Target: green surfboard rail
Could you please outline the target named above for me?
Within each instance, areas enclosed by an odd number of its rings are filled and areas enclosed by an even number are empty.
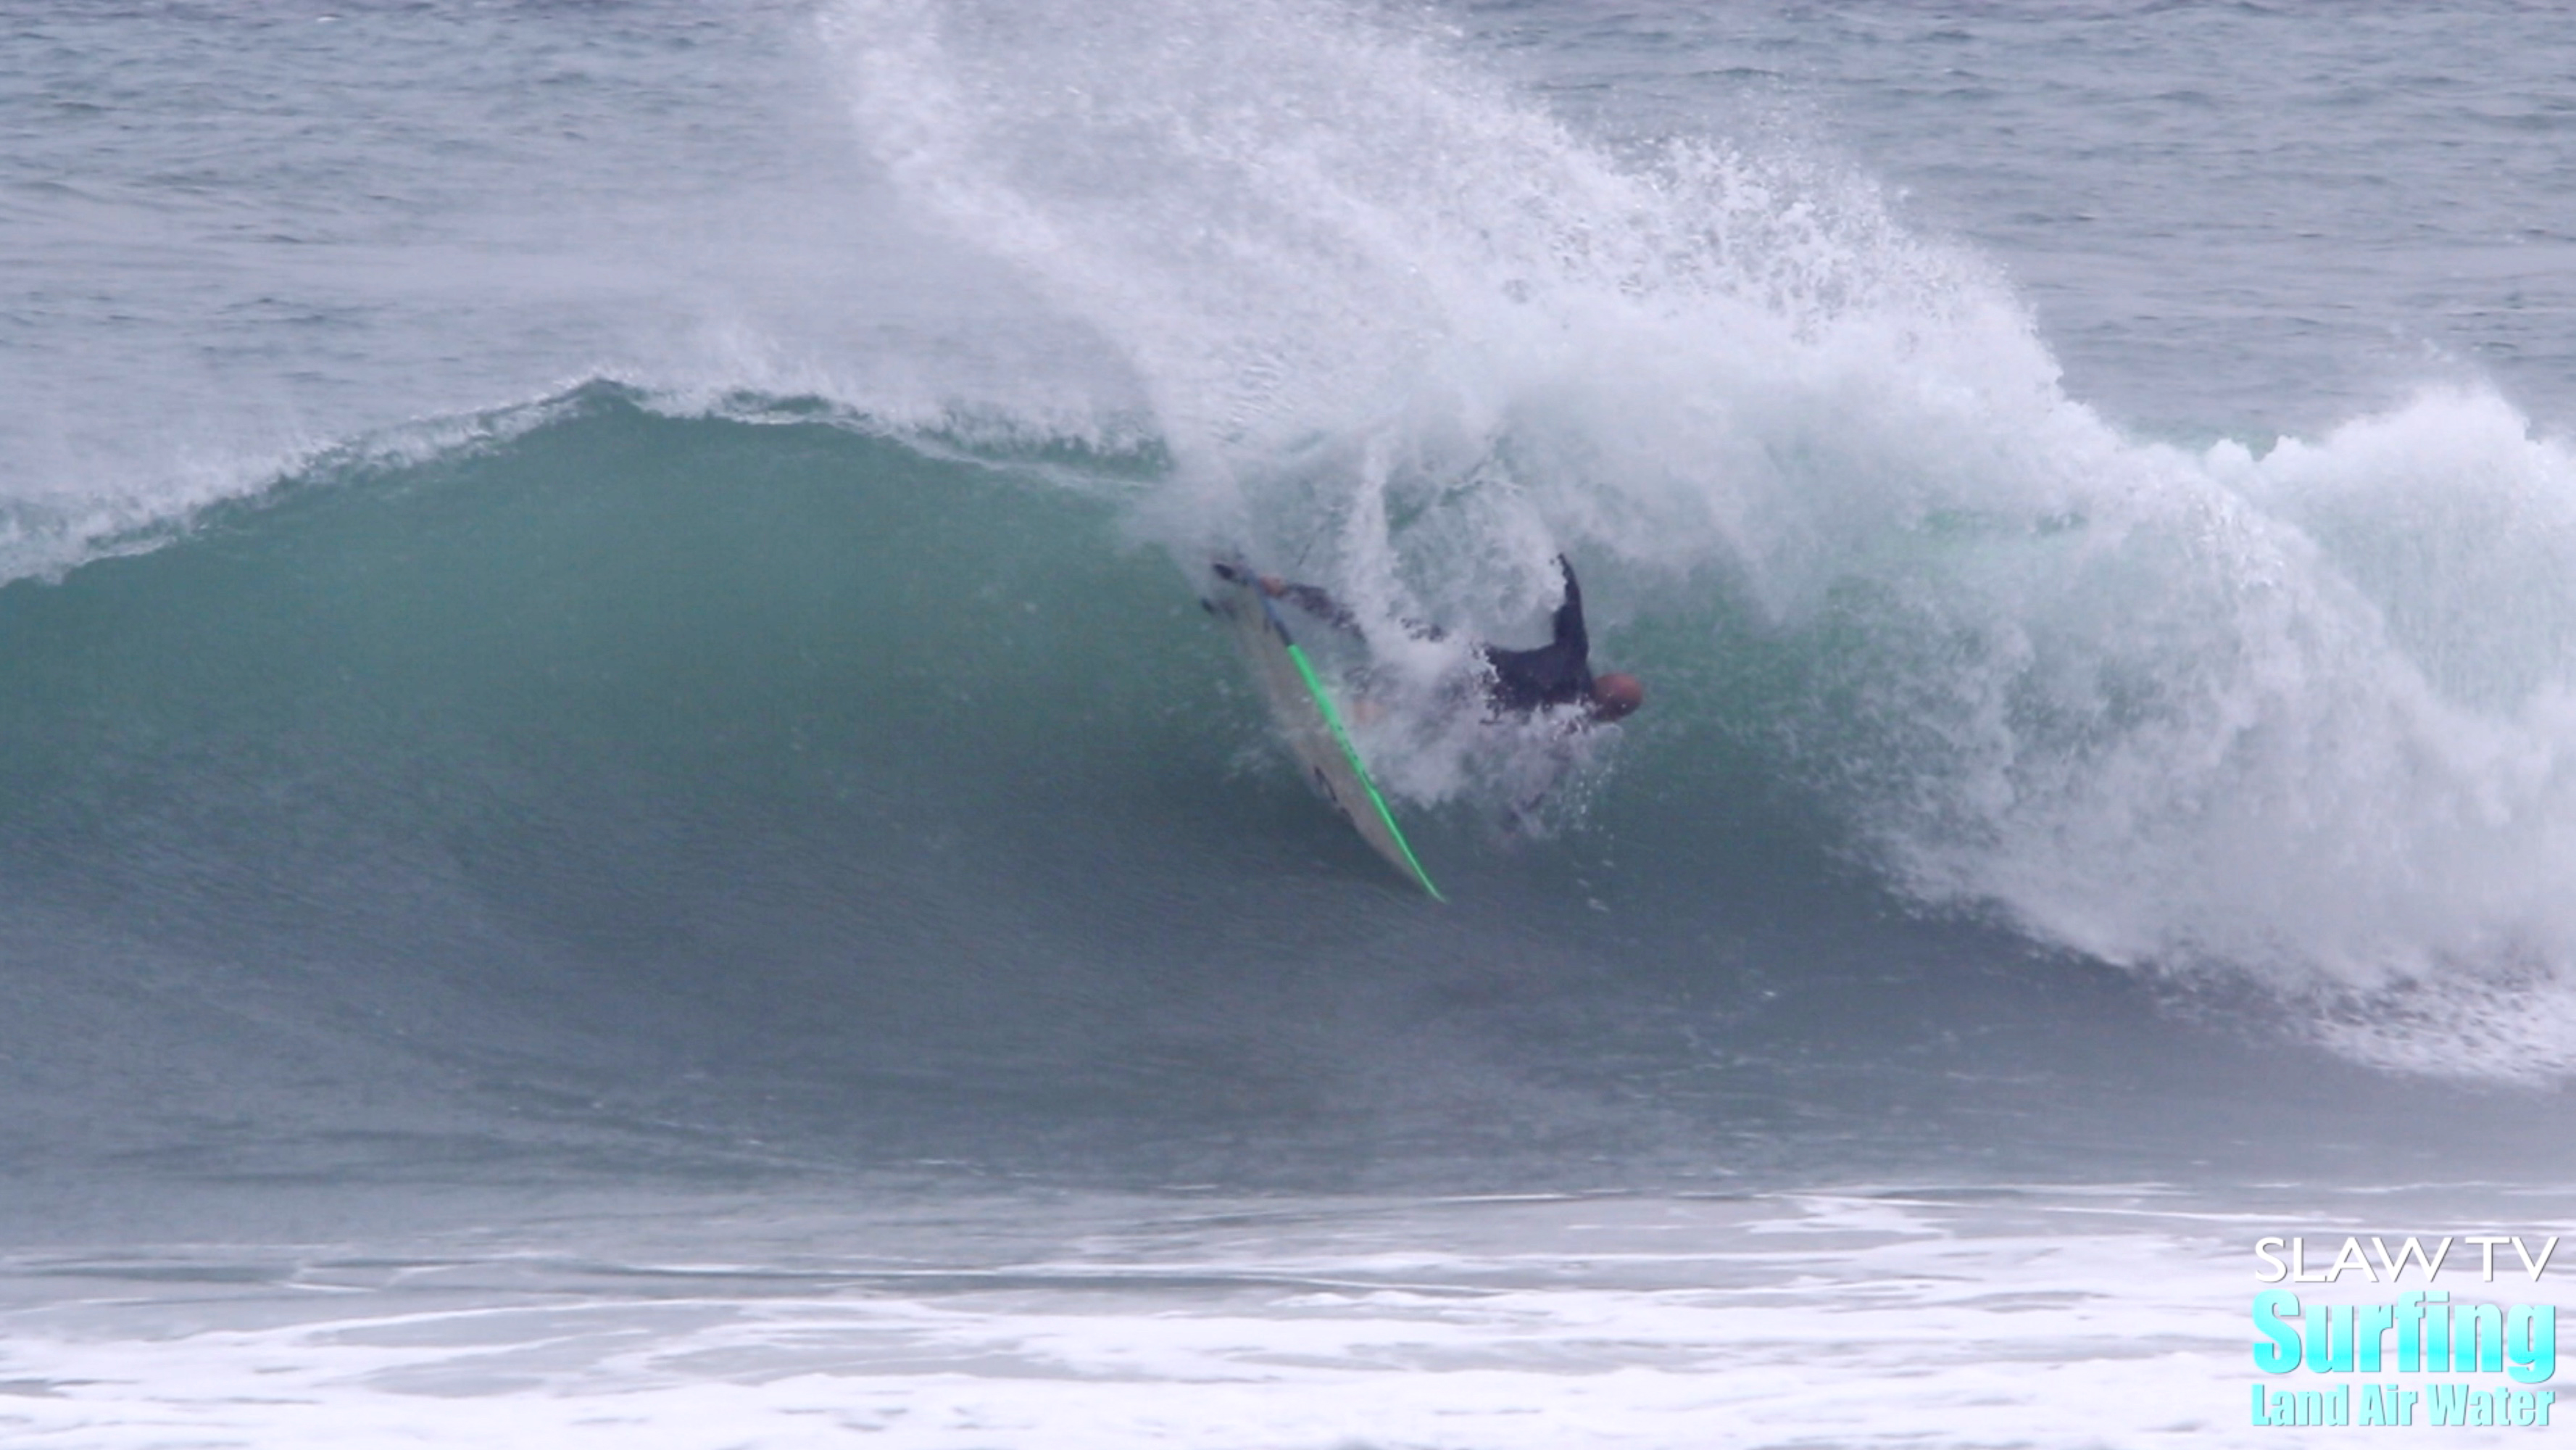
[[[1413,880],[1437,903],[1447,901],[1419,862],[1364,763],[1341,718],[1340,713],[1302,647],[1291,637],[1271,600],[1264,596],[1259,599],[1268,622],[1278,635],[1350,769],[1362,787],[1381,824],[1401,854]]]

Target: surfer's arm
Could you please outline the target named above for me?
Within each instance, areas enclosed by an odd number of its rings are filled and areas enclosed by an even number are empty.
[[[1565,582],[1564,600],[1555,612],[1552,623],[1552,646],[1569,656],[1579,667],[1588,657],[1588,637],[1584,621],[1579,583],[1566,557],[1560,553],[1557,560]]]
[[[1238,582],[1249,582],[1270,598],[1287,600],[1348,635],[1365,640],[1366,633],[1355,614],[1343,603],[1319,586],[1289,581],[1274,575],[1252,575],[1230,564],[1218,563],[1214,567],[1219,577]],[[1446,638],[1446,632],[1439,627],[1404,618],[1398,622],[1415,638],[1437,640]]]
[[[1338,629],[1355,637],[1365,639],[1365,632],[1350,609],[1318,586],[1281,580],[1275,576],[1260,576],[1259,585],[1270,597],[1287,599]],[[1408,634],[1417,639],[1437,641],[1448,637],[1441,627],[1402,617],[1398,622]]]
[[[1221,560],[1211,566],[1219,578],[1255,587],[1268,598],[1289,600],[1338,628],[1355,635],[1363,634],[1356,619],[1347,608],[1318,586],[1288,582],[1275,575],[1258,575]]]
[[[1322,588],[1309,584],[1287,582],[1277,576],[1260,576],[1259,586],[1266,595],[1291,602],[1334,627],[1354,636],[1365,637],[1357,619],[1347,607]]]

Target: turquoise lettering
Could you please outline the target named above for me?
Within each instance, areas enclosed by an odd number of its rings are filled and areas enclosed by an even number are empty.
[[[2358,1312],[2356,1331],[2358,1354],[2357,1368],[2364,1373],[2374,1373],[2382,1371],[2384,1338],[2396,1320],[2396,1305],[2362,1305]]]
[[[2533,1305],[2516,1307],[2506,1325],[2505,1346],[2509,1377],[2521,1384],[2534,1384],[2548,1381],[2555,1373],[2555,1305]]]
[[[2353,1306],[2317,1305],[2306,1310],[2306,1360],[2308,1368],[2315,1373],[2351,1373],[2354,1369],[2354,1334],[2355,1314]]]
[[[2254,1328],[2266,1339],[2253,1345],[2254,1362],[2259,1371],[2275,1374],[2286,1373],[2296,1368],[2301,1361],[2302,1351],[2299,1330],[2282,1317],[2300,1313],[2299,1299],[2290,1291],[2274,1290],[2256,1294],[2253,1303]]]
[[[2431,1416],[2431,1424],[2438,1426],[2467,1425],[2467,1408],[2468,1386],[2464,1384],[2443,1384],[2429,1387],[2426,1393],[2426,1404]]]
[[[2452,1334],[2452,1367],[2459,1372],[2499,1373],[2503,1370],[2504,1324],[2502,1310],[2494,1304],[2463,1305],[2455,1312]]]

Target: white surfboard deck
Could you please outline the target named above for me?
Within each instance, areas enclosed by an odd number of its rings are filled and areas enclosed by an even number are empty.
[[[1273,717],[1309,780],[1382,858],[1435,900],[1445,900],[1412,852],[1344,726],[1338,702],[1300,646],[1275,601],[1263,594],[1248,571],[1236,570],[1237,578],[1212,577],[1210,611],[1227,624],[1243,653]]]

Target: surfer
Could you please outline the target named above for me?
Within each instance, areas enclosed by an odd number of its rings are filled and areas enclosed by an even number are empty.
[[[1488,670],[1484,693],[1497,710],[1527,716],[1549,706],[1580,705],[1590,720],[1607,723],[1623,719],[1644,704],[1644,686],[1636,676],[1619,672],[1592,674],[1579,584],[1568,560],[1561,554],[1556,560],[1565,581],[1564,598],[1552,616],[1552,638],[1545,646],[1514,650],[1479,644],[1475,651]],[[1257,575],[1257,586],[1270,597],[1288,600],[1340,629],[1357,636],[1362,631],[1349,609],[1320,587]],[[1445,638],[1440,627],[1408,624],[1421,638]],[[1232,565],[1216,565],[1220,577],[1239,577]]]

